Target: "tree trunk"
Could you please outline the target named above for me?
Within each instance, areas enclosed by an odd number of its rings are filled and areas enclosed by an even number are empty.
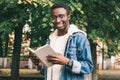
[[[9,38],[7,37],[9,37],[7,33],[6,38],[5,48],[5,52],[4,57],[7,57],[8,50],[8,46]]]
[[[98,80],[97,71],[97,59],[96,48],[96,44],[91,41],[90,44],[91,44],[91,48],[92,56],[94,67],[92,74],[92,80]]]
[[[3,46],[2,42],[2,38],[1,37],[3,33],[4,32],[0,32],[0,57],[3,57],[3,50],[2,46]]]
[[[3,50],[2,46],[3,46],[1,37],[0,39],[0,57],[3,57]]]
[[[11,80],[19,80],[19,70],[20,56],[21,45],[22,37],[22,30],[23,26],[22,28],[20,24],[19,26],[21,27],[16,27],[15,30],[15,36],[14,40],[15,38],[14,42],[14,46],[12,58],[12,64],[11,67],[12,65],[11,70]]]
[[[94,68],[92,74],[92,80],[97,80],[97,59],[96,48],[97,44],[93,43],[93,40],[90,40],[91,51],[92,53],[92,58],[94,66]],[[87,16],[87,20],[88,26],[86,27],[87,33],[88,34],[90,34],[92,30],[91,24],[90,20],[91,22],[90,17],[92,16],[88,13],[85,15]]]

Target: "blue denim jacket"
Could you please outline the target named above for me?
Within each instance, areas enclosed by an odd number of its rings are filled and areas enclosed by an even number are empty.
[[[72,60],[73,60],[73,65],[72,69],[70,68],[66,65],[63,66],[62,72],[59,80],[84,80],[84,75],[87,74],[91,73],[91,72],[93,69],[93,64],[91,56],[91,53],[90,46],[89,42],[87,38],[83,33],[79,32],[75,32],[75,33],[72,34],[74,35],[69,36],[66,46],[66,47],[65,51],[64,56]],[[43,72],[45,80],[46,80],[47,68],[46,66],[43,66]],[[47,42],[47,44],[50,44],[50,39],[48,39]]]

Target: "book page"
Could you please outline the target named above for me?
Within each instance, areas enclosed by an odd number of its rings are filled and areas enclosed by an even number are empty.
[[[49,67],[53,65],[52,63],[47,61],[46,56],[49,54],[56,54],[54,50],[49,46],[51,45],[45,45],[41,47],[34,51],[35,50],[28,49],[32,52],[35,53],[46,66]]]

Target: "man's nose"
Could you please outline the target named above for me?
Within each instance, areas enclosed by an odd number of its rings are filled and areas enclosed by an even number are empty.
[[[59,18],[58,16],[56,19],[56,22],[60,22],[61,20],[60,16]]]

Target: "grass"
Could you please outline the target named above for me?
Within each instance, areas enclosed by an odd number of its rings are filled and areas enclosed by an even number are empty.
[[[98,70],[98,80],[120,80],[120,70]],[[26,77],[33,78],[33,77],[36,77],[37,78],[39,77],[39,79],[38,80],[43,80],[43,79],[40,79],[40,76],[36,69],[20,69],[19,73],[20,73],[20,74],[22,77],[25,77],[23,75],[26,75]],[[11,71],[10,69],[0,69],[0,75],[10,75]],[[31,79],[34,80],[34,79]],[[1,80],[1,79],[0,79]],[[5,80],[6,80],[6,79]],[[8,79],[9,80],[9,79]],[[23,79],[22,80],[23,80]],[[28,79],[29,80],[29,79]],[[36,80],[36,79],[35,79]]]
[[[36,69],[20,69],[19,71],[20,77],[19,75],[20,79],[21,80],[44,80],[43,75],[42,75],[39,73],[38,72]],[[10,79],[11,75],[10,77],[11,71],[10,69],[0,69],[0,80],[10,80]]]
[[[20,75],[27,75],[38,74],[38,71],[35,69],[20,69],[19,72]],[[11,69],[0,69],[0,74],[5,75],[10,75],[11,73]]]

